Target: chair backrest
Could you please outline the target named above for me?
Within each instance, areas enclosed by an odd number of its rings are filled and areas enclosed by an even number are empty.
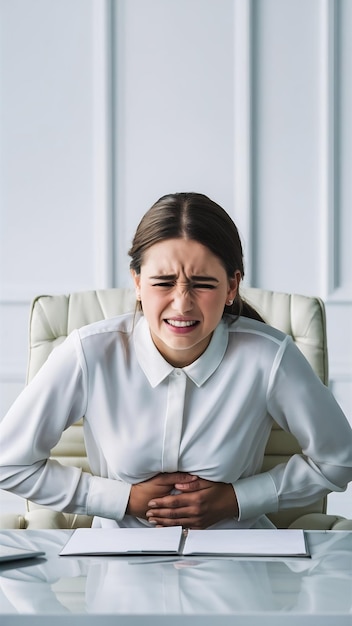
[[[131,289],[111,289],[73,293],[69,295],[38,296],[32,304],[30,319],[30,339],[27,382],[29,382],[45,361],[52,350],[63,341],[71,331],[84,325],[134,310],[135,304],[135,292]],[[253,288],[242,289],[242,295],[260,313],[267,323],[292,336],[295,342],[322,381],[328,384],[328,364],[325,311],[323,302],[318,298],[292,294],[279,293]],[[52,451],[52,456],[66,464],[80,467],[90,472],[84,444],[82,422],[77,425],[72,426],[64,433],[59,443]],[[267,470],[279,463],[287,461],[291,455],[302,452],[300,447],[293,435],[287,433],[274,424],[266,449],[263,470]],[[270,516],[275,525],[279,527],[286,527],[301,515],[308,513],[326,513],[326,497],[309,506],[286,510]]]

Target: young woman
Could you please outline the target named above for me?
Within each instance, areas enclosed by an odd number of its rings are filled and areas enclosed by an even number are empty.
[[[352,477],[352,429],[329,390],[322,384],[289,337],[262,322],[259,315],[240,298],[239,286],[244,273],[241,242],[235,224],[221,207],[202,194],[182,193],[161,197],[140,221],[129,254],[139,311],[100,322],[76,330],[52,354],[0,424],[1,450],[1,487],[57,510],[95,515],[95,526],[182,525],[189,528],[224,527],[271,527],[266,514],[284,508],[309,504],[332,490],[343,491]],[[63,430],[83,417],[87,454],[93,475],[49,459],[50,449],[58,442]],[[270,471],[261,473],[263,457],[273,420],[295,435],[304,451]]]

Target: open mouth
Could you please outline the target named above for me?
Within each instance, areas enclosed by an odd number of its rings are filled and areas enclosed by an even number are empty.
[[[165,321],[167,324],[176,328],[186,328],[196,326],[199,322],[196,320],[182,320],[166,319]]]

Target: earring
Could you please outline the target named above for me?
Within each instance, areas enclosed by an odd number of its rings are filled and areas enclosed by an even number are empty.
[[[226,303],[227,306],[232,306],[233,302],[232,298],[230,301],[229,299]]]

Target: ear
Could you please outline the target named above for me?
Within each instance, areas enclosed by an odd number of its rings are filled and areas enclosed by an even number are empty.
[[[131,274],[134,284],[136,292],[136,296],[137,300],[140,300],[140,274],[137,274],[137,273],[134,269],[130,270]]]
[[[232,278],[229,279],[229,286],[227,294],[227,299],[228,301],[235,300],[239,288],[240,282],[242,278],[241,273],[238,269]]]

